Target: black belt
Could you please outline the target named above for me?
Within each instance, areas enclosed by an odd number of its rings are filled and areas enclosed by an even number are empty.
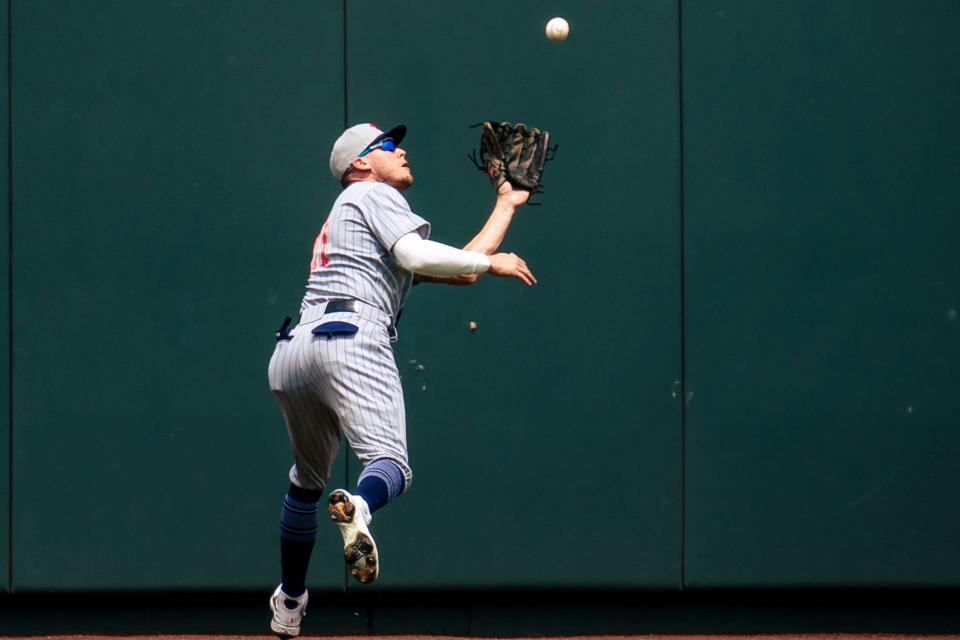
[[[337,300],[332,300],[327,302],[324,310],[324,314],[328,313],[347,312],[354,312],[358,311],[357,301],[352,299],[339,299]]]
[[[342,312],[357,312],[359,307],[357,301],[352,299],[337,299],[328,301],[324,309],[324,314]],[[286,317],[280,328],[275,333],[276,341],[288,341],[292,339],[290,333],[291,317]]]

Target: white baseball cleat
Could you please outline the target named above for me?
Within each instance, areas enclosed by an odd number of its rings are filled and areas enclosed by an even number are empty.
[[[372,518],[368,505],[361,496],[354,496],[341,488],[332,492],[329,498],[328,513],[331,519],[338,524],[344,543],[344,558],[352,574],[360,583],[367,584],[374,582],[379,575],[379,564],[376,544],[368,528]]]
[[[299,635],[301,619],[307,614],[305,610],[308,599],[308,593],[304,592],[301,596],[294,598],[288,597],[281,589],[279,585],[270,599],[270,607],[273,613],[271,624],[272,631],[281,638],[291,638]],[[296,606],[292,609],[287,606],[288,601],[296,602]]]

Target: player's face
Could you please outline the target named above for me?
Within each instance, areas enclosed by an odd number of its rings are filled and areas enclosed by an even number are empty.
[[[364,156],[369,162],[373,175],[377,180],[389,184],[402,192],[413,184],[413,176],[406,158],[406,151],[399,147],[392,151],[386,151],[382,149],[375,149]]]

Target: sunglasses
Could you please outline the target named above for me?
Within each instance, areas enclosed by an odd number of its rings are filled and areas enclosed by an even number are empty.
[[[392,152],[396,150],[397,146],[395,142],[392,138],[386,138],[368,147],[360,153],[357,157],[362,157],[374,150],[381,149],[388,152]]]

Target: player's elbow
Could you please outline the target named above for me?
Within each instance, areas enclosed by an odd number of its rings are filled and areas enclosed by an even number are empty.
[[[450,284],[458,286],[467,286],[475,284],[479,278],[481,274],[461,274],[459,275],[449,276],[447,282]]]

